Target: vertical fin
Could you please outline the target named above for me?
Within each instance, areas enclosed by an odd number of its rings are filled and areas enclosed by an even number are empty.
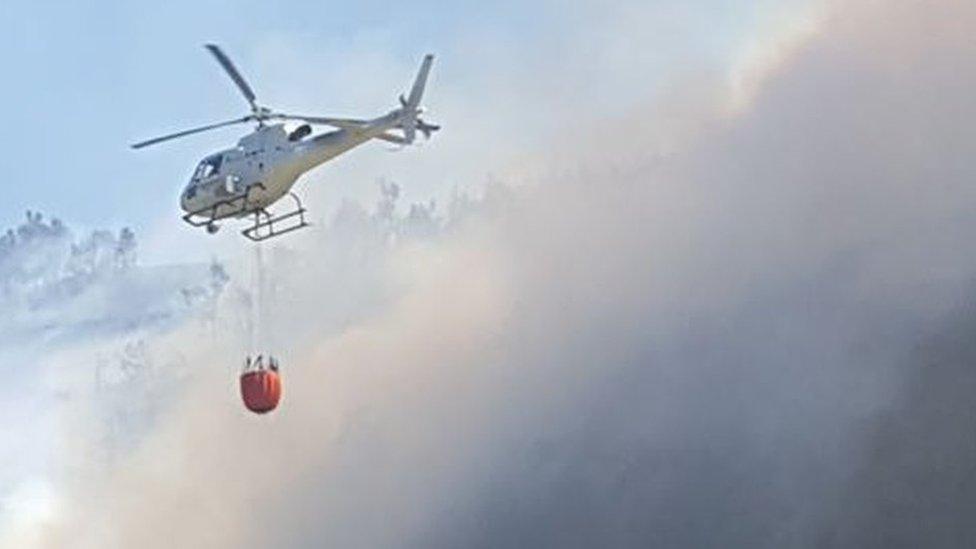
[[[400,102],[402,106],[401,115],[401,125],[404,135],[404,140],[407,145],[414,142],[418,125],[419,107],[425,88],[434,57],[432,54],[426,54],[421,65],[408,97],[400,96]]]
[[[418,107],[422,98],[428,77],[434,58],[433,54],[427,54],[424,58],[407,100],[407,107],[414,109]]]

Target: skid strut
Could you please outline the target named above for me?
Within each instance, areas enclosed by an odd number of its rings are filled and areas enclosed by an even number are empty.
[[[254,211],[254,225],[242,231],[242,235],[255,242],[259,242],[309,226],[304,215],[306,211],[297,195],[293,193],[289,193],[295,203],[295,210],[279,215],[273,215],[264,209]]]

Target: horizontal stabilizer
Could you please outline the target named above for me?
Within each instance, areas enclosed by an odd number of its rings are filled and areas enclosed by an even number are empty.
[[[377,135],[376,138],[381,140],[400,145],[406,145],[410,144],[406,138],[396,135],[388,133],[382,133],[384,134]]]

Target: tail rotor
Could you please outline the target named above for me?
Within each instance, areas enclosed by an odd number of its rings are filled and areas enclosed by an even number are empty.
[[[432,54],[427,54],[424,58],[416,78],[408,96],[399,95],[402,116],[400,126],[403,131],[405,143],[410,144],[414,142],[418,130],[428,139],[431,137],[432,133],[440,130],[440,126],[423,121],[419,116],[424,110],[420,105],[434,58]]]

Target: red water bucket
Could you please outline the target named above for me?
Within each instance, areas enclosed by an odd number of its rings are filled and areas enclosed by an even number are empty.
[[[240,376],[240,383],[242,398],[247,409],[255,413],[262,414],[269,412],[275,409],[280,401],[282,389],[281,380],[277,371],[263,369],[245,372]]]

